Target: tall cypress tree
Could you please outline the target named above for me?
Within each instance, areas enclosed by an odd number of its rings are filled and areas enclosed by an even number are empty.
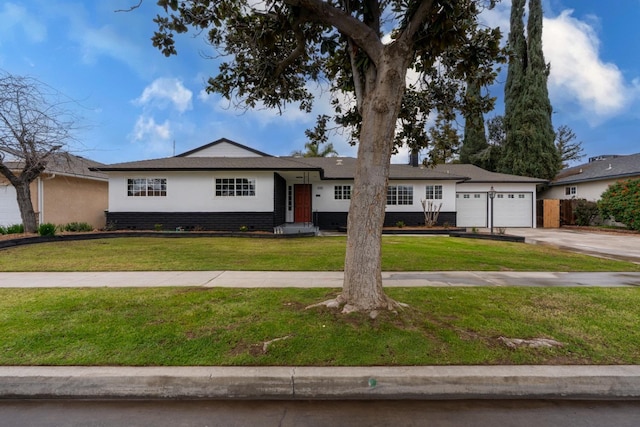
[[[525,0],[512,0],[511,25],[509,37],[509,44],[512,50],[505,89],[505,126],[506,138],[502,157],[498,166],[500,172],[548,179],[552,179],[557,173],[560,162],[559,155],[554,143],[555,135],[551,120],[552,108],[548,96],[547,83],[549,68],[545,62],[542,47],[542,21],[543,17],[541,0],[529,0],[529,15],[527,25],[528,38],[525,40],[523,18]]]
[[[463,144],[460,150],[460,163],[470,163],[485,168],[486,166],[478,154],[487,149],[488,145],[485,133],[484,118],[480,108],[471,108],[465,115],[465,126],[464,131]],[[467,82],[466,97],[468,105],[475,105],[479,104],[481,96],[481,87],[476,78],[469,78]]]

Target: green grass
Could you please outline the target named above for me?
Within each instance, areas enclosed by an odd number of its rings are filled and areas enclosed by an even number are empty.
[[[60,242],[23,246],[0,251],[0,271],[89,271],[208,270],[339,271],[343,269],[346,239],[342,237],[319,237],[313,238],[279,239],[225,238],[117,238],[71,242]],[[384,271],[449,271],[472,270],[498,271],[503,270],[528,271],[640,271],[640,265],[627,262],[606,260],[556,249],[548,246],[443,237],[384,236],[383,241],[383,255],[382,266]]]
[[[152,289],[0,289],[0,365],[121,365],[144,366],[215,365],[261,366],[278,365],[319,366],[553,364],[640,364],[640,330],[637,325],[640,290],[633,288],[401,288],[387,289],[390,296],[411,306],[398,314],[382,313],[374,320],[363,314],[343,315],[334,310],[322,308],[303,309],[308,305],[336,295],[333,289],[233,289],[163,288]],[[514,338],[552,338],[564,343],[564,347],[552,349],[509,349],[498,341],[499,336]],[[263,352],[263,342],[288,337],[274,342]]]

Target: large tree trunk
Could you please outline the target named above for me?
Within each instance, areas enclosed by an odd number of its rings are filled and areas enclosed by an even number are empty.
[[[385,212],[390,159],[393,150],[396,122],[405,86],[406,66],[399,56],[394,60],[389,58],[378,67],[375,87],[368,91],[362,110],[362,125],[354,181],[354,190],[352,194],[348,219],[348,232],[343,289],[341,300],[346,304],[345,311],[357,310],[368,311],[380,308],[389,308],[394,305],[384,292],[382,287],[381,252],[381,239]]]
[[[31,197],[30,186],[30,182],[25,182],[24,180],[18,179],[14,184],[17,197],[17,202],[19,207],[24,228],[24,231],[28,233],[35,233],[37,230],[37,224],[36,217]]]

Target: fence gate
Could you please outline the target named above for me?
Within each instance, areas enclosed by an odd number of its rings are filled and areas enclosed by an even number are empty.
[[[554,199],[544,199],[543,218],[543,228],[560,228],[560,200]]]

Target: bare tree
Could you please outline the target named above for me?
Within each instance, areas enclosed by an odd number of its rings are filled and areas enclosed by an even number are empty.
[[[31,196],[30,185],[44,171],[51,156],[60,151],[71,138],[75,123],[74,117],[65,107],[70,101],[49,86],[31,77],[16,76],[2,71],[0,75],[0,173],[15,187],[18,203],[25,232],[36,232],[37,222]]]

